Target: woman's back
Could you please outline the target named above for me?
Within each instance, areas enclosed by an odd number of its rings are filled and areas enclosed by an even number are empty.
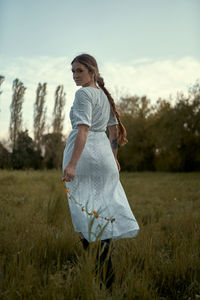
[[[96,88],[88,86],[89,87],[83,87],[78,90],[75,95],[75,99],[72,107],[70,113],[70,117],[73,129],[76,129],[78,125],[82,123],[86,124],[90,126],[89,130],[92,131],[100,131],[98,132],[106,131],[107,126],[117,124],[117,120],[111,109],[109,101],[103,90]]]

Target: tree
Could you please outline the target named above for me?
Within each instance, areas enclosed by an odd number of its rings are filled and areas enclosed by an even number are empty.
[[[0,88],[5,78],[4,76],[0,75]],[[2,93],[2,91],[0,91],[0,96]]]
[[[44,133],[45,129],[46,116],[46,112],[47,108],[43,106],[45,105],[45,98],[47,93],[46,90],[47,83],[44,83],[43,86],[40,82],[38,85],[38,87],[36,93],[36,100],[34,104],[34,126],[33,124],[34,130],[34,140],[36,145],[37,151],[40,151],[41,153],[41,147],[42,137]]]
[[[64,117],[63,112],[63,111],[65,104],[66,100],[65,97],[66,95],[63,90],[63,86],[61,85],[59,85],[56,90],[55,95],[55,101],[53,113],[53,123],[52,121],[53,133],[55,133],[62,134]]]
[[[1,142],[0,143],[0,168],[3,169],[11,168],[11,155],[9,151],[5,148]]]
[[[152,108],[150,105],[150,100],[145,96],[141,97],[135,96],[134,97],[122,98],[118,105],[118,109],[120,113],[122,121],[126,128],[127,132],[128,144],[124,147],[119,148],[119,160],[121,164],[122,169],[131,171],[154,170],[154,151],[153,153],[154,146],[153,142],[149,133],[149,117],[151,114]]]
[[[174,141],[174,137],[177,138],[173,134],[175,122],[174,108],[172,106],[167,100],[159,98],[157,101],[156,110],[151,118],[151,128],[150,132],[155,145],[154,149],[155,157],[154,161],[155,169],[159,171],[174,171],[180,168],[180,161],[178,153],[174,147],[175,142]]]
[[[150,99],[149,99],[145,96],[140,97],[136,96],[131,96],[127,97],[121,97],[121,98],[117,106],[118,109],[121,115],[125,116],[128,115],[132,116],[132,118],[136,119],[138,118],[147,119],[152,110],[152,108],[154,107],[150,106]]]
[[[65,102],[65,94],[63,90],[63,86],[58,86],[55,93],[55,101],[52,119],[53,119],[52,123],[53,131],[52,133],[49,133],[43,136],[44,158],[44,164],[45,164],[47,168],[57,168],[55,169],[61,168],[62,160],[62,156],[64,147],[63,134],[62,136],[63,124],[64,118],[63,113]]]
[[[178,98],[175,108],[176,113],[178,121],[177,123],[176,130],[178,138],[177,139],[177,146],[178,150],[181,160],[181,171],[194,171],[200,169],[200,155],[199,151],[200,147],[200,85],[195,85],[191,91],[193,92],[187,98],[182,95]]]
[[[62,159],[65,142],[66,141],[62,140],[62,135],[57,133],[50,133],[43,135],[44,155],[44,164],[46,167],[46,168],[50,169],[54,168],[59,169],[62,167]]]
[[[1,89],[1,86],[5,78],[4,76],[0,75],[0,87]],[[2,92],[0,89],[0,95],[1,97]],[[0,110],[1,112],[1,107]]]
[[[35,152],[34,147],[34,143],[32,139],[28,134],[28,130],[24,130],[26,131],[21,131],[18,135],[16,142],[16,146],[12,153],[11,160],[12,158],[12,165],[14,169],[23,169],[34,168],[35,164],[35,159],[37,159],[37,152]]]
[[[160,99],[157,103],[158,105],[157,110],[153,117],[153,123],[152,128],[153,138],[155,142],[155,150],[157,151],[155,157],[155,168],[159,171],[192,171],[200,169],[200,156],[199,152],[200,146],[200,84],[195,84],[190,90],[189,96],[185,96],[181,93],[177,94],[176,104],[172,107],[169,102]]]
[[[9,131],[10,131],[10,139],[12,143],[12,149],[14,150],[16,146],[16,141],[19,133],[22,129],[22,106],[24,98],[25,91],[26,89],[23,84],[23,83],[18,80],[20,79],[16,79],[13,81],[13,85],[12,87],[13,91],[12,102],[10,106],[11,115]]]

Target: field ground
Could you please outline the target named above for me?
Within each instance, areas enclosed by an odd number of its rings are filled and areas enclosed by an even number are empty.
[[[200,173],[153,173],[149,172],[137,173],[121,173],[121,180],[133,211],[141,229],[139,235],[133,239],[124,239],[114,242],[114,249],[112,257],[115,274],[115,280],[112,293],[104,288],[104,284],[100,290],[100,279],[95,276],[94,263],[94,255],[86,253],[81,246],[78,236],[73,230],[67,201],[61,183],[62,171],[10,171],[0,170],[0,299],[35,299],[61,300],[68,299],[131,299],[163,299],[185,299],[190,300],[200,298]]]

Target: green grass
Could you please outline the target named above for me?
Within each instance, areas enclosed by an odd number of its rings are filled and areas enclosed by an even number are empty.
[[[0,176],[0,299],[60,299],[121,299],[196,299],[200,293],[200,173],[121,173],[121,180],[127,195],[131,207],[140,225],[140,233],[136,238],[119,240],[114,242],[114,249],[112,257],[116,276],[112,294],[104,288],[100,289],[100,282],[95,275],[93,254],[87,255],[82,248],[77,234],[73,230],[67,200],[62,188],[61,177],[61,171],[7,171],[1,170]]]

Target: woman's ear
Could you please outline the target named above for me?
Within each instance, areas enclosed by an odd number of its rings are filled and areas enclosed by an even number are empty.
[[[91,71],[89,71],[90,75],[90,77],[94,82],[95,78],[95,74]]]

